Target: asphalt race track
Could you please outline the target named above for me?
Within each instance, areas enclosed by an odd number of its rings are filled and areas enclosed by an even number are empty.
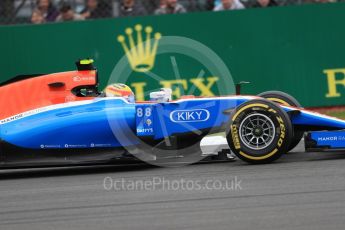
[[[297,149],[285,156],[274,164],[262,165],[248,165],[239,160],[232,162],[198,164],[179,168],[161,168],[144,165],[110,166],[44,169],[8,170],[0,171],[0,229],[33,229],[37,230],[62,229],[109,229],[113,230],[140,229],[152,230],[159,229],[256,229],[274,230],[281,229],[338,229],[344,229],[345,223],[345,153],[303,153],[301,144]],[[126,187],[136,182],[138,187]],[[141,187],[143,180],[149,186]],[[155,186],[148,184],[155,179]],[[110,187],[113,182],[118,186]]]

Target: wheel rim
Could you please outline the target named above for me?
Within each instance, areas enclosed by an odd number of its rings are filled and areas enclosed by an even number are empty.
[[[240,138],[243,144],[247,147],[253,150],[260,150],[265,148],[270,145],[273,141],[275,136],[275,127],[273,121],[267,116],[263,114],[259,113],[253,113],[245,118],[241,123],[239,128]]]

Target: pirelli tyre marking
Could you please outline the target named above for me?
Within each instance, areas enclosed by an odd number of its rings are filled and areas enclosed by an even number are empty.
[[[274,102],[278,103],[282,105],[289,106],[290,106],[292,105],[282,99],[270,97],[271,98],[265,98],[267,99]]]
[[[286,128],[284,124],[284,122],[281,117],[277,116],[277,119],[279,123],[280,127],[280,136],[277,144],[279,148],[280,147],[281,147],[284,141],[285,137]]]
[[[236,125],[231,125],[231,130],[232,138],[234,145],[235,149],[239,149],[241,148],[239,135],[238,134],[238,130]]]
[[[252,163],[264,163],[272,161],[278,158],[282,153],[286,151],[289,140],[288,138],[292,136],[291,123],[287,114],[278,106],[272,102],[262,99],[251,101],[242,104],[233,114],[228,135],[228,139],[229,145],[233,151],[239,158]],[[289,129],[289,135],[287,135],[287,129]]]
[[[232,121],[235,121],[239,114],[245,110],[249,108],[257,106],[259,107],[268,108],[268,106],[263,104],[255,103],[257,104],[252,104],[245,106],[238,110],[232,118]]]

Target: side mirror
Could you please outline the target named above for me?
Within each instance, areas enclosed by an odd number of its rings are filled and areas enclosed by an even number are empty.
[[[236,84],[236,95],[240,95],[241,93],[241,89],[242,85],[247,84],[251,83],[250,82],[244,81],[240,81],[240,82]]]
[[[95,70],[95,67],[93,66],[94,60],[92,59],[81,59],[76,62],[77,69],[78,71],[89,70]]]

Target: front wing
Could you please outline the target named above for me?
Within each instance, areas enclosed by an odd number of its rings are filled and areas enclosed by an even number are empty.
[[[325,150],[345,150],[345,130],[340,130],[338,131],[322,131],[308,132],[305,136],[305,145],[306,151]]]

